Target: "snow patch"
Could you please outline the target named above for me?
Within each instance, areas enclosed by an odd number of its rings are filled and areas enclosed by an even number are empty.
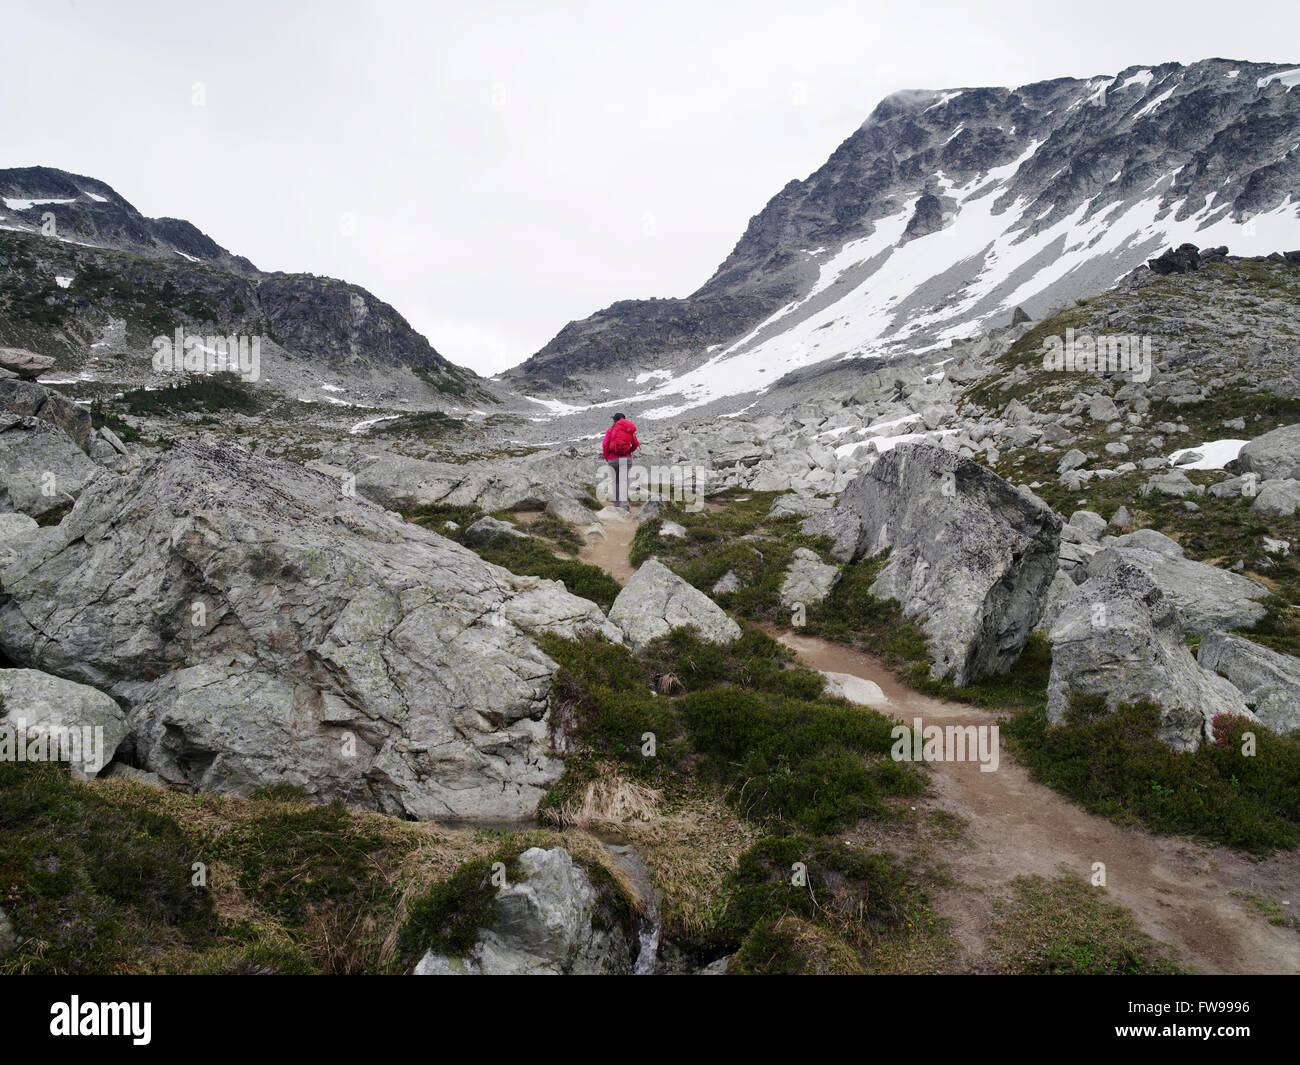
[[[1171,462],[1181,470],[1222,470],[1227,463],[1237,458],[1241,450],[1249,441],[1236,439],[1222,439],[1206,442],[1196,447],[1181,449],[1170,455]],[[1203,456],[1199,461],[1179,466],[1177,460],[1182,456],[1195,451]]]

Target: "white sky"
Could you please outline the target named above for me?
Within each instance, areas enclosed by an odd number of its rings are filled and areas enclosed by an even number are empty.
[[[1084,6],[1033,0],[833,2],[798,0],[606,2],[372,2],[221,0],[200,6],[148,0],[6,0],[0,28],[6,42],[0,72],[0,166],[49,165],[105,180],[147,216],[180,216],[265,270],[309,271],[359,283],[396,307],[444,356],[488,375],[527,358],[566,324],[621,298],[686,295],[705,281],[738,240],[748,220],[790,179],[807,177],[862,122],[881,97],[899,89],[1021,84],[1053,77],[1114,73],[1127,66],[1213,57],[1300,62],[1300,6],[1268,0],[1226,10],[1218,0],[1096,0]],[[192,105],[195,82],[205,84],[206,107]]]

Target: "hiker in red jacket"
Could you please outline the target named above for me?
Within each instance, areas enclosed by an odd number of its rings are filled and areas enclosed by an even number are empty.
[[[602,448],[603,457],[610,467],[614,480],[614,497],[613,504],[622,508],[630,513],[630,508],[627,459],[641,446],[637,438],[635,425],[625,418],[622,413],[617,413],[603,439]]]

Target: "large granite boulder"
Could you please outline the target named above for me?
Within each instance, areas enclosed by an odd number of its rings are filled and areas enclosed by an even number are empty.
[[[1064,607],[1049,635],[1052,652],[1052,665],[1048,688],[1048,719],[1055,724],[1063,721],[1072,695],[1103,696],[1108,708],[1145,699],[1162,707],[1160,739],[1176,750],[1193,750],[1212,736],[1213,717],[1224,712],[1253,718],[1240,693],[1232,684],[1199,666],[1187,648],[1177,608],[1145,571],[1113,554],[1108,565],[1099,567]]]
[[[1237,463],[1242,472],[1256,473],[1261,481],[1282,478],[1300,478],[1300,423],[1278,428],[1253,439],[1243,446],[1237,457]]]
[[[30,381],[9,379],[0,381],[0,413],[34,417],[52,424],[63,430],[76,444],[79,449],[88,454],[91,446],[92,426],[89,412],[55,390]]]
[[[1276,652],[1242,637],[1216,631],[1206,636],[1199,645],[1197,659],[1201,666],[1224,677],[1237,688],[1262,722],[1278,733],[1288,733],[1300,729],[1300,659]]]
[[[519,856],[524,878],[497,889],[494,902],[495,918],[490,927],[479,929],[477,941],[467,958],[427,952],[415,966],[414,975],[631,975],[638,948],[636,936],[611,915],[627,905],[624,899],[601,897],[617,891],[609,884],[597,888],[584,868],[564,848],[558,846],[548,850],[534,847]]]
[[[67,761],[75,772],[89,776],[97,775],[111,760],[128,733],[127,717],[116,701],[94,688],[31,669],[0,669],[0,759],[11,760],[17,757],[17,750],[3,751],[4,742],[17,742],[19,732],[25,735],[26,760],[33,760],[32,747],[40,743],[43,761]]]
[[[28,541],[0,571],[0,651],[15,661],[106,690],[127,709],[131,732],[124,760],[180,786],[239,793],[280,782],[302,785],[310,794],[413,818],[496,820],[529,817],[562,767],[551,755],[547,716],[553,663],[530,637],[543,629],[571,636],[592,629],[622,639],[594,604],[569,594],[558,582],[515,576],[464,548],[343,491],[337,481],[291,463],[255,456],[237,447],[177,444],[128,476],[96,478],[61,524]]]
[[[101,470],[60,427],[37,417],[0,411],[0,509],[12,510],[36,517],[73,503],[91,478]]]
[[[1018,657],[1039,615],[1041,602],[1057,570],[1062,520],[1029,491],[1017,489],[996,474],[945,449],[921,443],[895,447],[845,488],[836,510],[851,517],[840,530],[857,523],[855,558],[889,552],[888,559],[871,589],[873,596],[898,600],[905,616],[920,623],[929,640],[932,676],[961,684],[1007,670]]]
[[[1135,532],[1103,540],[1103,550],[1093,555],[1088,564],[1089,575],[1111,567],[1115,555],[1145,571],[1177,608],[1185,632],[1191,635],[1202,635],[1216,630],[1252,626],[1265,614],[1261,601],[1270,593],[1261,584],[1237,574],[1186,558],[1180,545],[1168,537],[1152,529],[1142,529]]]
[[[727,614],[702,592],[695,588],[659,561],[652,559],[643,563],[616,598],[609,612],[609,620],[620,627],[633,647],[638,648],[678,628],[695,627],[703,639],[717,643],[730,643],[741,636],[741,628]]]

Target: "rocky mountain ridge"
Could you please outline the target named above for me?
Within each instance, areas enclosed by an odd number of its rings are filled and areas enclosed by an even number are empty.
[[[663,414],[703,406],[722,397],[762,393],[786,374],[811,365],[918,351],[1009,322],[1017,306],[1036,316],[1109,286],[1170,243],[1228,244],[1241,255],[1300,246],[1300,67],[1212,59],[1185,66],[1171,62],[1089,79],[1065,78],[1018,87],[901,92],[887,98],[808,180],[790,182],[756,217],[714,276],[692,296],[678,300],[623,301],[568,327],[505,379],[520,391],[547,391],[579,403],[633,402]]]

